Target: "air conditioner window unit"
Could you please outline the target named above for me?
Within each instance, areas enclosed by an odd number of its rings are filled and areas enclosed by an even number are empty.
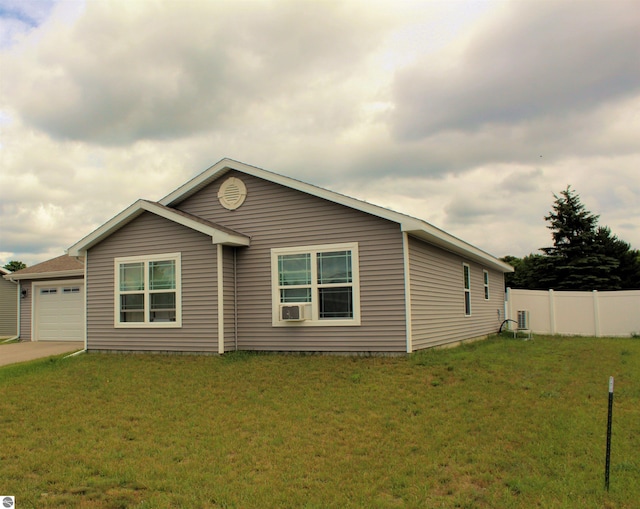
[[[307,304],[289,304],[285,305],[280,305],[280,319],[283,321],[303,321],[310,317],[307,316]]]

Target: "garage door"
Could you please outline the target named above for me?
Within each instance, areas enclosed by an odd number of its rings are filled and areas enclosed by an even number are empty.
[[[35,300],[34,317],[35,341],[83,341],[84,323],[84,283],[65,283],[34,287]]]

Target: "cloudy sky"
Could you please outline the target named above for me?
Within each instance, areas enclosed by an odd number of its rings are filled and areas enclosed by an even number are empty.
[[[543,216],[550,211],[554,196],[571,184],[589,210],[622,239],[640,249],[640,7],[637,1],[549,0],[498,1],[306,0],[286,1],[0,0],[0,265],[17,258],[31,265],[55,256],[139,198],[157,200],[225,156],[419,217],[497,256],[523,256],[552,243]]]

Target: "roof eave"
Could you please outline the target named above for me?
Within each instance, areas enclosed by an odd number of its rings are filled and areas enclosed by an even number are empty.
[[[191,219],[147,200],[140,199],[77,243],[68,248],[67,252],[69,256],[84,256],[87,250],[94,246],[145,212],[149,212],[209,236],[214,244],[221,244],[237,246],[249,246],[250,238],[240,234],[231,234]]]
[[[226,158],[215,164],[162,199],[158,203],[168,207],[173,206],[187,198],[231,170],[235,170],[285,186],[345,206],[400,224],[402,230],[445,249],[503,272],[513,272],[513,268],[495,257],[433,226],[426,222],[398,212],[335,192],[230,159]]]
[[[425,223],[422,228],[415,228],[415,224],[411,224],[403,225],[403,231],[411,235],[450,252],[457,254],[466,259],[474,261],[482,265],[505,273],[515,271],[512,266],[485,252],[478,248]]]
[[[74,270],[55,271],[45,272],[39,273],[37,272],[21,274],[11,274],[4,276],[6,279],[17,280],[28,280],[43,279],[62,278],[66,278],[76,276],[84,276],[84,269],[72,269]]]

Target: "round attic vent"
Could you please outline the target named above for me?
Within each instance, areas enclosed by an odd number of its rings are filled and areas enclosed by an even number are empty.
[[[218,192],[218,197],[222,206],[229,210],[234,210],[240,207],[245,201],[247,194],[247,190],[245,184],[239,179],[235,177],[230,177],[222,183]]]

